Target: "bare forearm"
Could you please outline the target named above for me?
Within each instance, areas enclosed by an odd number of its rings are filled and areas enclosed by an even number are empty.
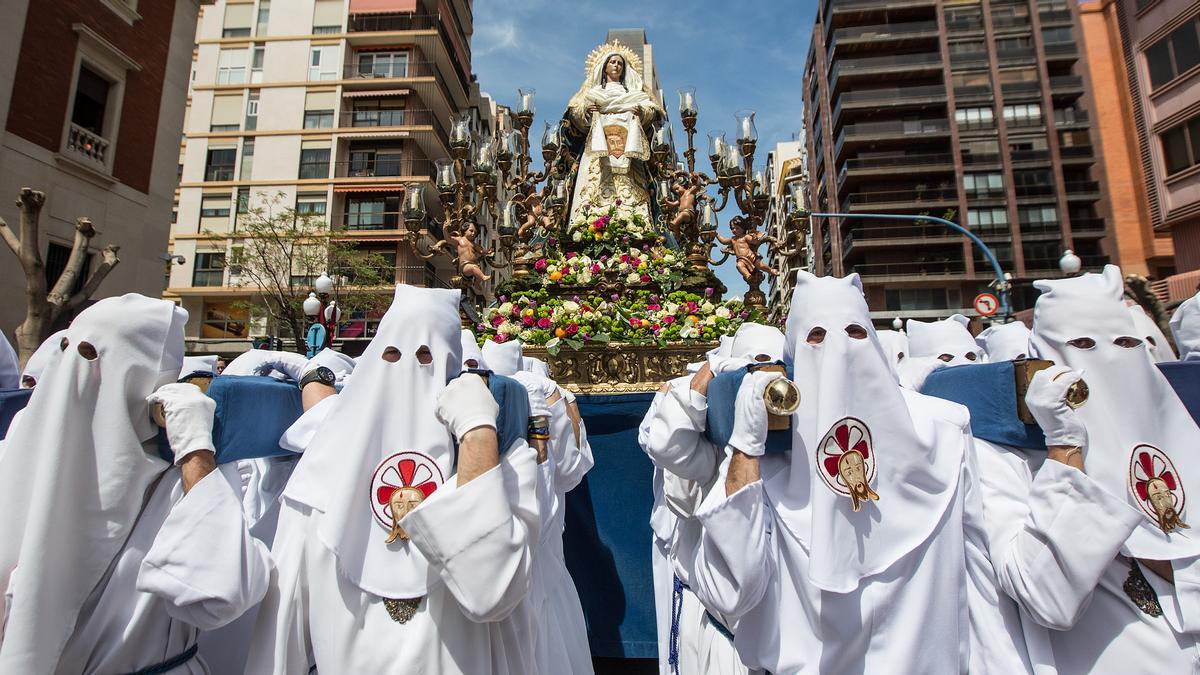
[[[726,480],[726,496],[732,495],[747,485],[760,479],[759,459],[735,450],[732,456]]]
[[[496,431],[492,426],[480,426],[464,434],[460,442],[458,465],[458,486],[462,486],[498,465],[499,461],[498,443]]]
[[[212,451],[202,450],[193,452],[186,456],[180,464],[183,487],[185,494],[196,484],[210,473],[216,469],[215,456]]]
[[[311,382],[302,389],[302,406],[304,411],[307,411],[326,398],[336,394],[336,388],[317,382]]]
[[[1077,469],[1082,472],[1086,473],[1083,458],[1082,448],[1070,446],[1048,446],[1048,459],[1062,463]]]

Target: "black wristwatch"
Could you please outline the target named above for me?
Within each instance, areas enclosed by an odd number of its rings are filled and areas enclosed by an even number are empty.
[[[335,386],[336,378],[332,370],[324,366],[319,366],[303,376],[298,384],[299,389],[302,390],[310,383],[318,382],[327,386],[331,387]]]

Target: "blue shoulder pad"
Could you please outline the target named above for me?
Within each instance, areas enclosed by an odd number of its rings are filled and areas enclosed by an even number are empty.
[[[747,367],[716,375],[708,385],[707,396],[706,429],[705,434],[718,450],[723,452],[733,432],[736,395],[745,376],[749,371]],[[791,430],[767,431],[766,454],[780,454],[791,451]],[[792,367],[787,366],[787,374],[789,378],[793,377]]]
[[[217,465],[240,460],[263,458],[293,454],[279,446],[279,438],[303,413],[300,391],[295,384],[260,376],[240,376],[222,375],[212,379],[206,394],[216,402],[213,435]],[[165,430],[159,430],[159,455],[168,461],[173,461],[173,454],[166,439]]]
[[[9,427],[16,414],[27,406],[33,391],[32,389],[13,389],[11,390],[0,390],[0,440],[5,439]]]
[[[1200,425],[1200,361],[1193,360],[1161,363],[1156,364],[1197,424]]]
[[[528,395],[524,386],[510,377],[498,375],[487,370],[468,369],[464,371],[479,375],[487,382],[489,390],[499,407],[497,423],[497,433],[499,451],[502,457],[517,439],[526,439],[530,412]]]
[[[1024,449],[1045,450],[1044,434],[1038,426],[1025,424],[1017,415],[1015,375],[1013,361],[995,363],[964,365],[935,370],[926,380],[920,393],[961,404],[969,409],[971,430],[975,437],[999,444]]]

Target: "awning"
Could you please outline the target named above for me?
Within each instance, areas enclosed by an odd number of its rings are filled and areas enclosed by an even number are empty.
[[[373,184],[371,185],[335,185],[334,189],[334,193],[375,192],[383,192],[404,191],[405,188],[403,184]]]
[[[411,93],[411,89],[383,89],[385,90],[343,91],[343,97],[348,98],[368,98],[377,97],[400,96]]]
[[[347,232],[342,232],[337,236],[342,242],[362,243],[366,242],[373,243],[390,243],[394,244],[398,243],[406,236],[402,234],[397,234],[393,236],[372,236],[364,237],[352,236]]]
[[[406,130],[394,130],[390,131],[354,132],[343,133],[338,136],[345,140],[374,139],[401,138],[407,138],[411,136],[410,132]]]
[[[410,13],[415,12],[417,7],[417,0],[350,0],[349,14],[377,14]]]

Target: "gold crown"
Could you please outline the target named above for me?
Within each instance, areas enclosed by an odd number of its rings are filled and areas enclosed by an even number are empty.
[[[615,134],[624,138],[628,136],[628,129],[621,125],[607,125],[603,127],[604,134]]]
[[[590,76],[596,67],[599,61],[614,53],[619,54],[624,60],[627,66],[635,70],[644,77],[641,58],[627,46],[617,42],[611,42],[600,45],[590,52],[585,63],[585,76]]]

